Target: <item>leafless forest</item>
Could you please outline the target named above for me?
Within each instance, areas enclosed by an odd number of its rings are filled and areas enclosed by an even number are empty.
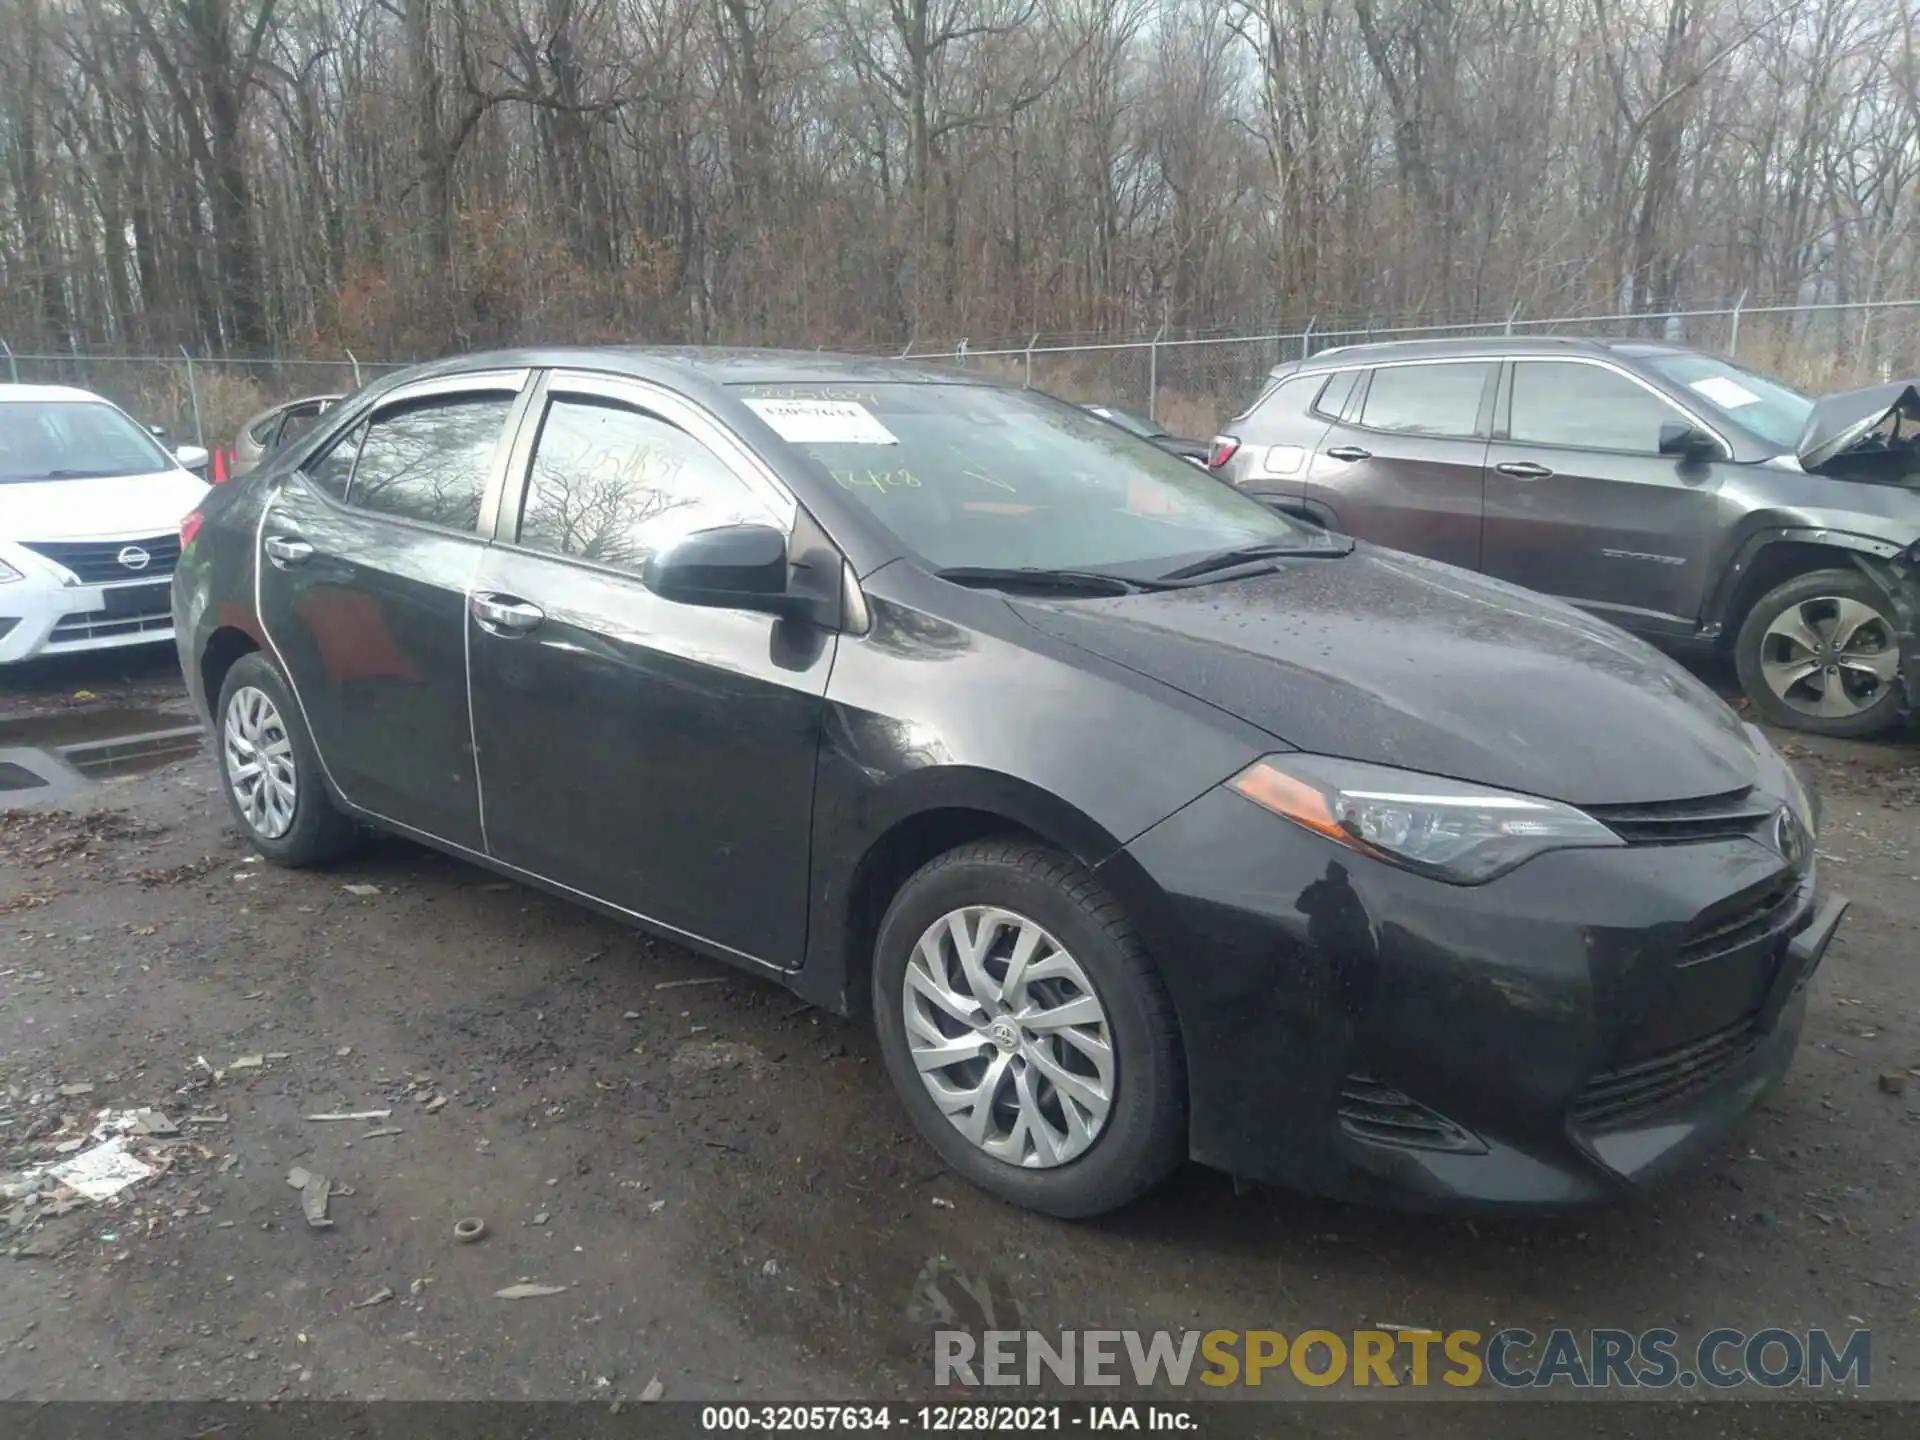
[[[1307,316],[1478,318],[1725,302],[1854,301],[1920,291],[1920,0],[807,0],[0,0],[7,41],[0,53],[0,334],[16,349],[280,355],[326,350],[396,357],[531,338],[752,341],[880,347],[969,336],[1200,334],[1297,324]]]

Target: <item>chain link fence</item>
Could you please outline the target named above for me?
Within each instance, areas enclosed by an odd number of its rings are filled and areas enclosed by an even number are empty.
[[[1574,334],[1604,338],[1663,340],[1721,353],[1818,394],[1920,373],[1920,298],[1856,303],[1746,305],[1743,300],[1720,308],[1578,316],[1527,317],[1517,311],[1496,320],[1430,324],[1314,319],[1296,329],[1259,335],[1151,338],[1091,343],[1042,343],[1038,335],[1022,346],[973,348],[965,341],[940,351],[909,346],[901,358],[958,367],[1046,390],[1075,401],[1113,405],[1152,418],[1176,433],[1205,439],[1256,395],[1271,367],[1342,345],[1421,338]],[[411,363],[353,357],[258,360],[94,353],[16,354],[0,338],[0,377],[18,382],[70,384],[100,393],[177,440],[216,449],[231,447],[245,422],[270,406],[306,395],[347,393]]]
[[[1751,306],[1738,302],[1721,308],[1579,316],[1525,317],[1517,312],[1493,321],[1434,324],[1311,321],[1297,330],[1262,335],[1057,344],[975,349],[963,342],[946,351],[907,350],[908,359],[948,363],[1026,383],[1072,400],[1112,405],[1149,417],[1176,433],[1204,439],[1254,398],[1272,367],[1341,346],[1386,341],[1456,337],[1578,335],[1617,340],[1662,340],[1726,355],[1817,394],[1920,373],[1920,299],[1860,303]]]
[[[245,423],[274,404],[308,395],[345,394],[403,367],[406,362],[363,362],[354,358],[258,360],[200,358],[183,351],[177,355],[123,355],[75,351],[64,354],[19,354],[0,340],[0,378],[15,383],[75,386],[107,397],[143,423],[160,426],[173,442],[198,444],[209,450],[231,448]]]

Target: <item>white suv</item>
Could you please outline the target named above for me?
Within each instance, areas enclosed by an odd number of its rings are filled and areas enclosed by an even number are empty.
[[[205,451],[189,446],[171,454],[127,414],[100,396],[67,387],[0,384],[0,664],[51,654],[172,640],[170,581],[179,553],[178,524],[210,488],[189,469],[206,463]]]

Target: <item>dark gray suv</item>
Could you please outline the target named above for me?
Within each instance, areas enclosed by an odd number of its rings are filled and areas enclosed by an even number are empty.
[[[1342,347],[1273,369],[1259,398],[1213,441],[1212,471],[1278,508],[1346,534],[1444,561],[1573,602],[1655,642],[1731,647],[1743,687],[1764,719],[1827,735],[1863,736],[1891,728],[1920,704],[1920,391],[1902,382],[1815,400],[1719,357],[1670,345],[1546,338],[1413,342]]]

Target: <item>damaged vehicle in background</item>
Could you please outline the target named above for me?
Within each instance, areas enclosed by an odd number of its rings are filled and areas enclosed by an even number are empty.
[[[1059,1216],[1088,1216],[1125,1204],[1190,1157],[1242,1177],[1410,1206],[1555,1207],[1624,1197],[1711,1151],[1787,1072],[1814,975],[1846,903],[1817,897],[1816,806],[1769,741],[1670,659],[1572,606],[1294,521],[1074,406],[1041,393],[891,362],[807,354],[602,348],[475,354],[401,373],[341,405],[292,447],[188,516],[174,602],[187,689],[214,729],[222,794],[251,845],[274,863],[313,866],[349,852],[363,825],[396,831],[692,946],[873,1024],[900,1103],[947,1164],[1000,1197]]]
[[[236,439],[229,478],[238,478],[254,469],[266,458],[310,429],[327,410],[343,397],[337,393],[302,397],[277,405],[246,422]]]
[[[1678,649],[1703,646],[1731,652],[1744,691],[1759,716],[1778,725],[1834,736],[1864,737],[1892,729],[1920,708],[1920,391],[1903,382],[1813,399],[1715,355],[1656,343],[1547,338],[1422,341],[1341,347],[1274,369],[1259,398],[1216,437],[1211,469],[1268,504],[1327,528],[1464,567],[1570,601],[1648,639]]]

